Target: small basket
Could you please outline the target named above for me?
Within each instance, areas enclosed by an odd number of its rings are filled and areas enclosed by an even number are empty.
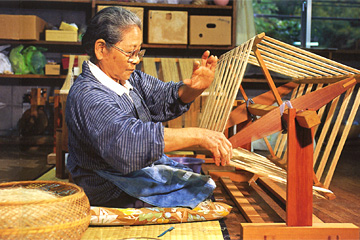
[[[57,198],[45,200],[28,201],[24,202],[19,199],[11,202],[0,202],[0,239],[80,239],[82,235],[89,226],[90,218],[90,206],[89,201],[82,188],[70,183],[51,181],[23,181],[21,182],[16,182],[0,183],[0,189],[20,188],[39,189],[54,194]]]

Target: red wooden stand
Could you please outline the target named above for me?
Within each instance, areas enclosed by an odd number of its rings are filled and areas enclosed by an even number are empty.
[[[241,226],[242,239],[263,239],[281,239],[285,240],[294,239],[359,239],[359,228],[353,224],[349,223],[312,223],[313,211],[312,200],[313,196],[312,191],[313,181],[313,142],[312,129],[301,127],[296,120],[296,109],[289,109],[287,122],[288,124],[288,149],[287,156],[288,160],[287,177],[286,223],[242,223]]]

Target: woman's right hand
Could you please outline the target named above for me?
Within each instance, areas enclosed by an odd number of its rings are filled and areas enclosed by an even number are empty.
[[[223,133],[218,132],[202,128],[165,128],[164,133],[165,148],[165,152],[173,151],[197,145],[210,151],[213,155],[216,165],[218,166],[222,165],[223,166],[228,165],[232,156],[232,145]]]

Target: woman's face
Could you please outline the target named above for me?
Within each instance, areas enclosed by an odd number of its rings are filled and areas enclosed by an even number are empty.
[[[128,80],[135,69],[140,60],[137,56],[132,57],[133,62],[129,62],[129,57],[128,55],[113,47],[108,49],[104,48],[102,54],[102,59],[99,59],[98,66],[102,71],[115,81],[124,84],[126,80]],[[131,52],[135,50],[140,50],[142,42],[142,32],[138,26],[131,26],[123,32],[123,40],[114,45],[126,52]]]

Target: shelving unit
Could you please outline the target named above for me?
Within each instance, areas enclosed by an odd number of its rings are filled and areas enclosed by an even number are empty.
[[[31,15],[35,15],[43,19],[48,23],[55,26],[59,25],[61,21],[71,23],[75,23],[80,27],[85,26],[91,18],[96,12],[98,5],[115,5],[133,7],[142,7],[144,10],[144,41],[143,48],[147,48],[147,56],[160,57],[199,57],[205,50],[209,49],[211,53],[219,56],[223,53],[234,47],[235,37],[233,33],[231,46],[200,46],[165,44],[147,44],[147,26],[148,10],[188,11],[188,15],[207,15],[232,16],[232,32],[235,33],[235,0],[230,0],[229,6],[202,5],[182,4],[158,4],[131,2],[109,1],[85,0],[19,0],[17,1],[9,0],[0,1],[0,14]],[[32,74],[24,75],[12,75],[4,74],[0,75],[0,97],[2,94],[1,102],[5,101],[8,107],[1,112],[7,112],[0,119],[0,132],[9,127],[16,128],[16,124],[15,120],[20,118],[23,110],[21,104],[22,95],[27,93],[31,88],[48,87],[48,96],[51,96],[55,91],[61,87],[66,76],[64,71],[59,76],[37,75]],[[15,40],[0,39],[0,45],[10,44],[12,48],[22,44],[26,47],[31,45],[46,48],[45,56],[49,59],[53,59],[60,63],[63,55],[76,54],[84,54],[80,42],[53,42],[45,41],[45,36],[41,35],[39,41]],[[6,126],[9,121],[12,122],[12,126]],[[11,117],[4,116],[11,115]]]
[[[106,1],[93,1],[94,7],[93,11],[95,12],[98,5],[112,5],[134,7],[140,7],[144,8],[144,21],[143,19],[144,27],[144,48],[176,49],[177,48],[186,50],[190,50],[197,49],[204,50],[208,49],[213,50],[219,50],[223,52],[232,49],[235,45],[235,34],[236,6],[236,1],[230,1],[227,6],[207,5],[181,4],[160,4],[146,3],[128,2]],[[232,32],[231,39],[232,37],[231,45],[227,46],[210,46],[206,45],[194,46],[187,44],[188,45],[166,44],[148,44],[147,41],[148,26],[147,25],[148,14],[149,10],[158,10],[181,11],[188,11],[188,17],[192,15],[221,16],[228,16],[232,17]]]
[[[43,10],[59,11],[61,16],[65,18],[60,21],[66,21],[63,11],[74,11],[81,12],[82,19],[78,21],[80,25],[85,25],[96,12],[98,5],[140,7],[144,9],[144,41],[143,48],[147,48],[147,55],[150,56],[189,57],[199,57],[206,50],[210,50],[214,55],[219,55],[233,48],[235,44],[235,35],[232,34],[232,44],[229,46],[199,46],[168,44],[147,44],[147,27],[148,10],[188,11],[188,15],[205,15],[232,16],[232,33],[235,32],[235,24],[236,14],[235,7],[236,1],[230,1],[228,6],[206,5],[182,4],[164,4],[150,3],[130,2],[108,1],[86,0],[57,0],[17,1],[9,1],[0,1],[0,14],[9,14],[31,14],[32,12],[36,15],[42,18],[47,22],[53,25],[59,24],[59,17],[53,16],[56,19],[51,19],[52,15],[58,14],[45,14]],[[40,41],[32,41],[20,40],[20,41],[0,39],[0,45],[9,44],[15,46],[21,44],[27,46],[31,45],[45,47],[49,53],[78,54],[82,53],[81,43],[77,42],[51,42],[43,40],[43,35]],[[2,75],[0,78],[5,78],[9,76]]]

